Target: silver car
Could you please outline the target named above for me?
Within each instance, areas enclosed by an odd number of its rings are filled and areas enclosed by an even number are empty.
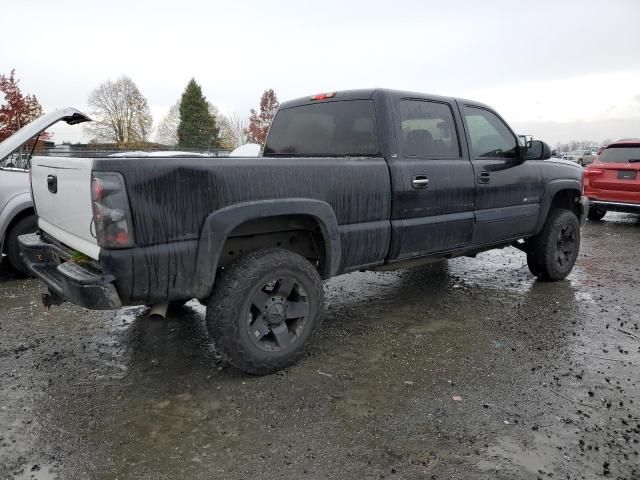
[[[586,166],[590,164],[595,160],[595,156],[592,150],[577,150],[563,154],[563,158],[577,163],[581,166]]]
[[[0,143],[0,252],[6,255],[9,262],[16,271],[23,274],[27,274],[27,270],[20,257],[17,240],[18,236],[27,233],[31,233],[37,230],[37,221],[31,198],[29,173],[31,154],[20,150],[29,140],[60,120],[72,125],[91,120],[85,115],[72,107],[54,111],[39,118],[24,127]]]

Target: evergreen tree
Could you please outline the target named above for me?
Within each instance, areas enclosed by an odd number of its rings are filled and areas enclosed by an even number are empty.
[[[216,147],[218,142],[218,131],[215,118],[210,112],[208,103],[202,92],[201,87],[196,83],[195,79],[191,79],[188,84],[182,96],[179,109],[180,113],[180,122],[178,126],[178,138],[179,146],[185,148],[203,148]]]

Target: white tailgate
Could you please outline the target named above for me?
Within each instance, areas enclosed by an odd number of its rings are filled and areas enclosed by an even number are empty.
[[[32,162],[32,190],[40,228],[62,243],[97,260],[101,249],[92,233],[91,175],[93,163],[92,159],[82,158],[56,157],[33,157]],[[49,191],[48,176],[54,176],[57,183],[57,193]]]

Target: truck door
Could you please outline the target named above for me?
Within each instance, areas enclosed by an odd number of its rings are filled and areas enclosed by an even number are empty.
[[[469,146],[476,182],[476,197],[475,228],[471,245],[481,245],[521,238],[534,232],[537,221],[543,190],[539,161],[533,160],[523,161],[519,158],[517,150],[517,137],[499,116],[484,106],[460,105],[469,141]]]
[[[474,172],[468,157],[465,142],[460,141],[463,136],[459,115],[453,103],[441,99],[435,100],[406,98],[398,101],[395,106],[395,129],[398,155],[389,161],[393,186],[392,217],[392,240],[388,260],[402,259],[421,256],[465,246],[470,242],[474,223]]]

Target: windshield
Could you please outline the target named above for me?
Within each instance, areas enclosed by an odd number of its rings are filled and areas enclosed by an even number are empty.
[[[312,104],[280,110],[275,117],[268,136],[263,155],[330,156],[375,156],[379,153],[374,107],[372,100],[350,100]]]
[[[599,161],[607,163],[617,163],[640,162],[640,144],[637,145],[621,147],[610,147],[603,150],[599,157]]]

